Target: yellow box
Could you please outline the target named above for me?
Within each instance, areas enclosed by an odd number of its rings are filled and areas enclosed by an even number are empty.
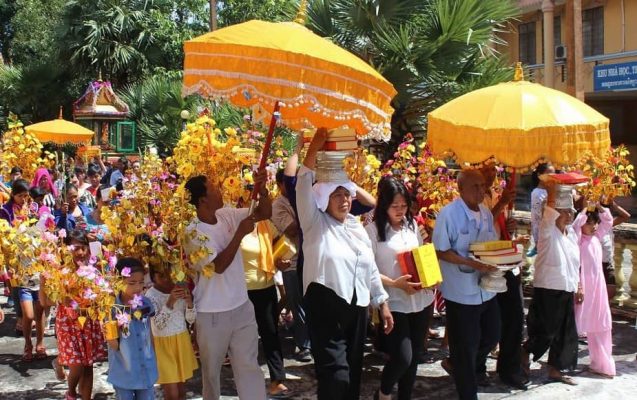
[[[273,258],[275,261],[281,259],[291,259],[297,252],[295,245],[290,242],[285,236],[281,236],[275,243],[273,246]]]
[[[433,244],[426,244],[413,250],[412,252],[420,280],[423,288],[431,287],[442,282],[443,280],[435,249]]]

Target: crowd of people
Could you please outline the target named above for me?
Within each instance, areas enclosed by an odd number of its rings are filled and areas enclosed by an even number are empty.
[[[90,318],[80,323],[69,298],[55,303],[45,295],[46,278],[37,276],[15,288],[5,279],[6,294],[18,313],[16,329],[25,337],[23,361],[48,357],[43,340],[51,308],[55,307],[55,331],[59,353],[53,364],[57,378],[68,381],[67,400],[92,398],[93,363],[109,359],[108,379],[119,399],[153,399],[154,385],[160,384],[166,399],[185,399],[185,384],[201,365],[204,399],[219,399],[221,367],[229,362],[240,399],[294,396],[287,384],[279,328],[280,309],[285,308],[292,317],[297,360],[314,361],[318,400],[359,399],[370,308],[376,313],[386,361],[373,398],[389,400],[396,389],[398,399],[410,399],[436,302],[445,302],[449,356],[442,364],[453,378],[460,399],[477,399],[478,387],[490,384],[485,360],[497,348],[497,373],[503,383],[525,391],[529,382],[529,364],[549,351],[548,378],[571,385],[577,382],[567,373],[577,365],[578,337],[586,336],[591,358],[590,371],[609,377],[616,375],[612,355],[611,319],[606,285],[612,283],[612,254],[612,227],[629,219],[629,214],[611,200],[601,205],[544,179],[532,193],[532,218],[534,270],[534,290],[527,319],[528,339],[523,338],[525,321],[520,268],[505,273],[507,292],[493,293],[481,287],[480,278],[496,268],[471,257],[468,249],[472,243],[511,238],[516,226],[508,210],[515,197],[514,188],[494,191],[495,165],[463,170],[458,176],[459,197],[439,211],[433,232],[421,223],[420,208],[412,187],[395,177],[382,177],[375,198],[351,181],[317,181],[317,155],[324,147],[327,131],[317,130],[301,163],[303,136],[275,177],[279,196],[271,200],[265,170],[254,173],[254,185],[261,188],[255,209],[228,207],[223,200],[223,188],[204,175],[189,178],[185,186],[197,216],[188,228],[194,241],[185,246],[185,260],[203,245],[207,253],[189,266],[195,273],[188,284],[176,283],[165,269],[122,254],[114,266],[126,283],[114,302],[117,308],[134,304],[137,315],[116,338],[105,334],[108,328]],[[89,263],[92,243],[108,244],[109,234],[100,209],[110,206],[105,189],[120,191],[135,180],[139,165],[121,157],[109,168],[98,158],[84,166],[76,165],[68,172],[39,168],[32,183],[21,178],[21,169],[11,169],[11,180],[2,184],[9,197],[0,210],[0,217],[10,224],[51,215],[66,245],[72,246],[72,267],[78,270]],[[424,288],[401,271],[396,255],[429,242],[435,246],[443,278],[441,286]],[[290,259],[274,257],[273,244],[283,235],[298,250]],[[271,379],[267,386],[257,359],[260,338]],[[541,165],[535,175],[555,172],[550,165]],[[213,274],[203,273],[206,266],[212,266]],[[32,341],[32,329],[36,331],[35,347]]]

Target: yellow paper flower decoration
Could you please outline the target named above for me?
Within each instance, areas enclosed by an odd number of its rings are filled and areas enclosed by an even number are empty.
[[[41,143],[35,136],[25,132],[23,128],[23,124],[13,116],[8,120],[8,130],[2,135],[2,143],[0,147],[0,172],[4,176],[5,180],[9,180],[10,170],[14,167],[21,167],[23,179],[30,181],[34,178],[36,170],[42,166],[50,168],[54,165],[55,155],[47,152],[43,154],[42,151],[43,147]]]

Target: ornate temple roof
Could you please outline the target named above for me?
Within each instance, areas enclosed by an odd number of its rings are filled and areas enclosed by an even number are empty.
[[[73,105],[73,114],[76,119],[104,119],[119,120],[127,118],[129,111],[129,106],[120,99],[114,92],[110,82],[99,79],[90,83],[85,92]]]

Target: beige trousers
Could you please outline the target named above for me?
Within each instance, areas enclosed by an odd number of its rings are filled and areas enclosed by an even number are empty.
[[[239,398],[246,400],[265,400],[266,396],[264,375],[257,361],[258,351],[258,334],[253,305],[247,300],[244,304],[230,311],[214,313],[207,313],[199,312],[196,319],[197,341],[199,348],[202,369],[203,395],[203,400],[218,400],[221,394],[220,389],[220,373],[226,354],[229,354],[235,382]]]

